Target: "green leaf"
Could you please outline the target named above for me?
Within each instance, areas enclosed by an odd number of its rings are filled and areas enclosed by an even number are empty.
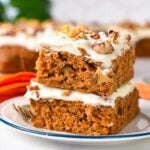
[[[0,3],[0,21],[3,21],[4,17],[3,19],[4,12],[4,8],[1,2]]]
[[[41,20],[42,20],[46,19],[51,18],[51,17],[49,13],[49,9],[51,5],[52,4],[48,1],[50,0],[25,0],[27,1],[23,0],[11,0],[10,4],[12,4],[10,5],[18,9],[19,11],[19,13],[16,18],[22,17],[31,18],[35,18]]]

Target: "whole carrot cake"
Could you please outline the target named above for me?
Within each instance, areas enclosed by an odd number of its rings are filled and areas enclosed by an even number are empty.
[[[94,32],[80,26],[72,29],[70,29],[66,25],[60,34],[58,33],[52,37],[43,41],[43,39],[39,44],[40,53],[36,64],[37,74],[36,78],[31,80],[30,84],[27,88],[26,98],[30,100],[30,106],[33,116],[31,119],[33,126],[46,129],[84,135],[103,135],[116,134],[130,122],[139,113],[138,100],[138,93],[131,80],[133,77],[134,51],[130,43],[130,37],[127,35],[121,35],[121,33],[113,31],[105,32]]]
[[[92,93],[88,93],[78,92],[73,90],[69,90],[50,87],[34,81],[32,80],[25,97],[31,100],[30,106],[33,113],[32,123],[35,127],[47,129],[52,130],[67,132],[76,134],[91,135],[104,135],[113,134],[117,133],[124,127],[137,115],[139,111],[138,104],[138,93],[134,86],[129,82],[123,85],[105,99],[102,97]]]

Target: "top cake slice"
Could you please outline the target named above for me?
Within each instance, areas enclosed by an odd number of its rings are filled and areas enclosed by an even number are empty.
[[[114,31],[104,32],[93,32],[81,26],[71,29],[67,26],[64,26],[61,32],[51,37],[42,40],[39,46],[40,52],[39,57],[36,64],[37,74],[36,81],[51,87],[63,88],[64,89],[95,93],[102,96],[107,96],[111,94],[120,86],[124,83],[132,79],[133,75],[133,66],[135,59],[135,53],[130,43],[130,35],[123,35],[122,34]]]

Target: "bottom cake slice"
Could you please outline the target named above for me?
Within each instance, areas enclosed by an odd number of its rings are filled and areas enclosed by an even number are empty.
[[[75,134],[88,135],[103,135],[116,134],[124,127],[137,115],[139,111],[138,104],[138,93],[137,91],[130,82],[127,83],[122,86],[108,98],[104,100],[103,98],[94,94],[88,93],[84,93],[48,87],[44,85],[32,81],[25,96],[26,97],[31,100],[30,106],[32,111],[34,115],[31,120],[33,125],[36,127],[53,130],[67,132]]]

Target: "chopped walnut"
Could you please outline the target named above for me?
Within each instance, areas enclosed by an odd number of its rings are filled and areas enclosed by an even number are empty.
[[[90,37],[96,40],[100,39],[100,35],[97,33],[95,33],[90,36]]]
[[[114,50],[110,42],[109,41],[105,41],[101,43],[97,43],[97,42],[92,45],[92,49],[98,53],[101,54],[111,54]]]
[[[97,76],[97,84],[100,84],[104,86],[106,83],[107,82],[109,81],[109,77],[107,77],[107,76],[102,74],[102,72],[101,68],[98,67],[95,73]]]
[[[111,40],[111,41],[115,42],[118,37],[118,32],[111,30],[108,32],[108,36]]]
[[[69,26],[67,25],[65,25],[61,27],[61,31],[64,33],[68,33],[69,31]]]
[[[80,32],[80,33],[76,35],[75,39],[77,40],[78,39],[87,39],[86,35],[82,32]]]
[[[63,74],[67,74],[68,72],[68,74],[73,72],[74,71],[72,67],[69,65],[64,66],[61,70],[61,71]]]
[[[39,91],[35,91],[37,98],[39,98],[40,94],[39,95]]]
[[[35,90],[39,90],[39,88],[36,84],[36,86],[27,86],[27,87],[30,91]]]
[[[124,39],[129,42],[131,40],[131,36],[129,35],[124,35]]]
[[[66,34],[71,38],[73,38],[77,40],[78,39],[87,39],[86,34],[91,33],[91,32],[87,27],[83,26],[73,27],[69,27],[68,25],[64,25],[63,27],[62,25],[61,32],[62,32]]]
[[[69,96],[71,93],[71,91],[69,90],[63,90],[63,92],[62,96]]]

